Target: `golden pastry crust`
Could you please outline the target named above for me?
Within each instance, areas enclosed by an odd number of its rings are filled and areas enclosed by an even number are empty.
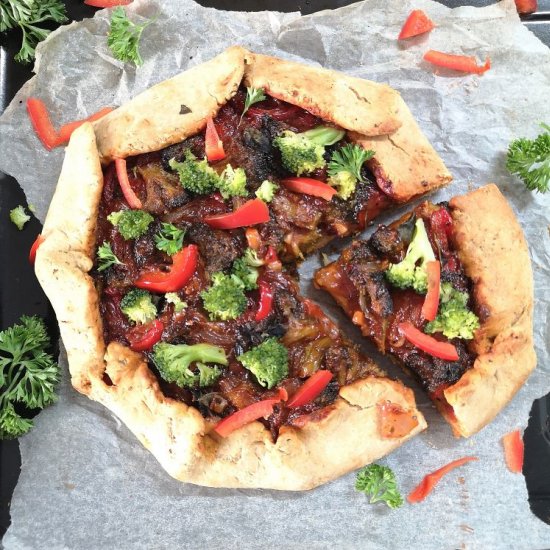
[[[478,356],[472,368],[454,385],[444,390],[444,397],[453,410],[441,409],[457,435],[468,436],[478,431],[493,419],[508,403],[523,384],[536,365],[536,358],[533,341],[533,279],[528,248],[521,228],[509,204],[493,183],[465,195],[454,197],[450,202],[454,231],[454,241],[466,273],[473,280],[473,299],[482,325],[476,333],[473,345]]]
[[[312,488],[383,456],[427,427],[422,414],[417,410],[412,392],[399,382],[372,376],[341,388],[337,399],[328,414],[309,419],[301,428],[283,426],[276,444],[261,423],[254,422],[234,432],[227,438],[221,438],[212,431],[214,425],[193,408],[164,396],[142,356],[117,343],[105,347],[96,288],[88,273],[93,265],[96,222],[103,182],[101,165],[111,159],[160,149],[197,132],[236,91],[244,75],[245,81],[253,86],[267,69],[275,71],[279,65],[289,71],[288,63],[252,54],[235,46],[213,60],[154,87],[94,124],[85,123],[74,133],[68,146],[60,178],[44,227],[44,241],[37,252],[36,273],[57,314],[61,333],[67,350],[72,381],[75,388],[107,406],[129,427],[171,475],[181,480],[208,486],[302,490]],[[342,82],[333,85],[352,87],[365,97],[380,98],[383,104],[365,114],[367,125],[357,126],[357,113],[345,115],[345,109],[333,103],[339,99],[332,96],[334,118],[330,116],[331,103],[323,99],[323,81],[328,77],[325,70],[300,67],[310,75],[307,92],[311,97],[307,105],[288,100],[311,110],[315,102],[318,114],[346,128],[376,135],[381,131],[392,131],[401,124],[391,116],[395,105],[403,107],[398,94],[387,87],[339,75]],[[378,428],[380,404],[393,403],[417,418],[419,424],[403,437],[387,438],[381,436]],[[278,89],[283,100],[286,89],[292,95],[291,81],[285,80]],[[179,115],[182,103],[191,112]],[[337,79],[337,73],[330,72],[330,78]],[[202,93],[206,80],[208,94]],[[368,103],[357,99],[362,108]]]

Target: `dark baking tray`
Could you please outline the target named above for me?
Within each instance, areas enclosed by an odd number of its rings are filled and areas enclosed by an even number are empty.
[[[46,319],[52,337],[57,338],[57,324],[52,310],[35,277],[32,269],[28,262],[28,252],[35,237],[41,230],[41,224],[34,218],[26,226],[24,231],[19,232],[9,220],[9,211],[19,204],[26,204],[25,196],[16,181],[0,172],[0,257],[3,261],[0,271],[0,329],[4,329],[17,321],[22,314],[36,314]],[[550,523],[550,477],[547,472],[550,461],[550,393],[546,398],[534,402],[528,427],[525,432],[525,456],[524,471],[532,511],[545,522]],[[220,9],[245,11],[274,10],[289,12],[300,11],[305,14],[325,9],[331,9],[351,4],[353,0],[201,0],[199,4]],[[13,58],[18,49],[20,37],[16,31],[0,35],[0,113],[4,110],[17,91],[32,75],[31,68],[15,64]],[[9,525],[9,503],[20,471],[20,455],[17,441],[0,441],[0,538]],[[538,13],[524,18],[524,22],[545,44],[550,45],[550,0],[540,0]],[[96,10],[84,5],[81,0],[66,0],[69,19],[76,20],[93,16]],[[462,1],[458,0],[443,0],[442,3],[450,7],[461,5],[485,6],[493,2],[485,0]],[[0,154],[2,154],[2,143],[0,135]]]

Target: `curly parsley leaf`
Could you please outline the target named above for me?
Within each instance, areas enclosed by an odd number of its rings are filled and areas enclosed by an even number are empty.
[[[185,234],[185,230],[181,229],[170,223],[162,223],[160,231],[154,237],[156,248],[172,256],[182,249],[183,245],[183,241]]]
[[[369,502],[373,503],[381,501],[385,502],[387,506],[393,509],[402,506],[403,499],[397,487],[395,475],[389,467],[376,464],[372,464],[361,469],[358,473],[356,479],[355,487],[357,491],[364,492],[367,497],[370,497]]]
[[[100,272],[105,270],[113,265],[124,265],[116,256],[113,251],[111,245],[107,242],[103,242],[101,246],[97,248],[98,270]]]
[[[31,409],[42,408],[56,401],[55,388],[59,379],[59,369],[52,356],[45,351],[50,343],[44,322],[36,316],[31,317],[23,316],[18,324],[0,332],[0,438],[9,438],[18,437],[30,430],[33,424],[31,420],[22,416],[15,407],[25,407]]]
[[[335,176],[341,172],[348,172],[354,176],[358,181],[362,181],[361,173],[361,169],[364,162],[372,158],[375,153],[371,150],[366,150],[359,146],[354,144],[348,144],[337,150],[332,155],[331,160],[328,165],[328,172],[329,176]]]
[[[40,27],[41,23],[54,22],[61,23],[67,21],[65,4],[59,0],[1,0],[0,5],[0,32],[19,27],[23,34],[22,45],[15,57],[16,62],[28,63],[34,59],[36,45],[46,38],[51,31]]]
[[[262,88],[257,89],[252,87],[247,87],[247,93],[244,108],[240,118],[239,125],[248,109],[254,104],[264,100],[267,98]]]
[[[147,21],[141,25],[136,24],[129,20],[123,7],[117,7],[112,11],[110,29],[107,42],[114,56],[121,61],[126,62],[133,62],[137,66],[143,65],[143,61],[139,52],[139,43],[143,30],[154,21],[154,19]]]
[[[510,173],[517,175],[522,179],[528,190],[544,193],[550,191],[550,126],[541,123],[542,128],[546,131],[533,140],[522,138],[514,140],[510,145],[508,150],[506,166]]]

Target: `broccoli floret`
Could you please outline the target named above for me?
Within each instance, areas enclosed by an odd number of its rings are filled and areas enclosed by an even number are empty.
[[[201,386],[211,385],[222,372],[218,367],[208,367],[203,363],[213,363],[227,365],[228,361],[224,349],[220,347],[205,343],[191,345],[183,344],[170,344],[162,342],[154,345],[152,359],[164,381],[176,383],[180,387]],[[197,362],[198,373],[191,370],[190,366],[193,362]]]
[[[341,199],[346,200],[355,192],[357,180],[353,174],[348,171],[340,171],[334,175],[329,177],[328,182],[329,184],[337,189],[337,194]]]
[[[174,312],[178,313],[182,311],[187,307],[187,303],[181,300],[180,296],[175,292],[170,292],[165,294],[165,298],[166,302],[174,305]]]
[[[385,273],[390,283],[400,288],[407,288],[412,287],[417,293],[425,293],[427,290],[427,276],[426,263],[435,260],[435,256],[422,219],[418,219],[415,224],[415,232],[407,250],[405,258],[399,264],[391,264]]]
[[[219,183],[219,189],[223,198],[227,199],[236,196],[247,196],[248,192],[246,186],[247,181],[245,171],[241,168],[233,169],[231,165],[228,164],[221,175]]]
[[[262,266],[264,262],[258,258],[256,251],[248,247],[243,256],[234,262],[232,268],[232,274],[240,280],[245,290],[252,290],[257,288],[258,271],[257,267]]]
[[[156,317],[157,313],[156,307],[152,300],[152,296],[148,291],[139,289],[133,289],[123,297],[120,303],[120,307],[123,313],[127,316],[129,320],[135,323],[143,324],[153,320]]]
[[[220,178],[214,169],[209,166],[206,159],[198,160],[190,150],[185,151],[185,160],[182,162],[178,162],[173,158],[169,161],[169,165],[172,170],[176,171],[179,177],[181,185],[186,189],[199,194],[209,194],[216,190],[220,184]]]
[[[249,266],[258,267],[259,267],[265,264],[264,260],[260,259],[257,254],[257,251],[251,248],[247,248],[245,251],[243,256]]]
[[[256,190],[255,195],[262,200],[267,203],[272,202],[274,195],[277,190],[279,186],[276,184],[268,180],[264,180],[258,189]]]
[[[324,168],[326,164],[324,157],[325,150],[325,146],[333,144],[343,137],[345,132],[329,127],[318,127],[302,133],[297,133],[290,131],[283,132],[280,136],[276,137],[273,144],[280,149],[283,164],[289,171],[299,176],[304,173],[309,173],[317,169]]]
[[[450,283],[445,282],[441,284],[440,299],[440,304],[438,314],[435,320],[426,324],[425,331],[428,333],[441,332],[448,338],[460,338],[469,340],[473,339],[475,330],[480,326],[479,319],[475,314],[467,308],[468,296],[467,292],[461,292],[455,289]]]
[[[269,338],[262,343],[243,354],[237,357],[243,366],[252,372],[258,380],[259,384],[270,389],[288,375],[288,349],[275,338]]]
[[[154,219],[150,214],[142,210],[133,210],[129,209],[114,212],[107,216],[108,221],[114,225],[125,240],[136,239],[144,234]]]
[[[212,286],[201,293],[204,307],[208,312],[211,320],[219,319],[224,320],[235,319],[243,313],[247,304],[247,300],[245,295],[243,282],[237,277],[233,275],[227,275],[221,272],[217,272],[212,275]]]
[[[30,220],[30,216],[26,213],[23,206],[20,205],[15,208],[11,210],[9,215],[11,220],[17,227],[21,231],[26,223]]]

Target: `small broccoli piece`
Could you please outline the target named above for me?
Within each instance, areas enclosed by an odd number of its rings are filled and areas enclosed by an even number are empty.
[[[232,266],[232,274],[240,280],[244,289],[247,290],[252,290],[257,288],[258,270],[254,267],[249,265],[246,260],[244,256],[236,260],[235,260]]]
[[[154,363],[163,379],[176,384],[181,387],[201,386],[211,385],[222,372],[216,367],[208,367],[203,363],[213,363],[227,365],[228,361],[224,349],[220,347],[205,343],[191,345],[183,344],[170,344],[162,342],[154,345],[152,358]],[[196,366],[199,372],[191,371],[190,364],[197,362]]]
[[[391,284],[400,288],[412,288],[419,293],[425,293],[427,290],[427,278],[426,263],[435,260],[435,256],[422,219],[418,219],[415,224],[415,231],[406,253],[405,257],[399,264],[391,264],[385,273]]]
[[[262,200],[267,203],[272,202],[274,195],[277,190],[279,186],[276,184],[268,180],[264,180],[258,189],[256,190],[255,195]]]
[[[129,209],[111,213],[107,217],[108,221],[114,225],[125,240],[136,239],[144,234],[154,219],[150,214],[142,210],[133,210]]]
[[[248,192],[246,186],[247,181],[244,169],[240,168],[233,169],[233,168],[229,163],[225,168],[220,177],[218,187],[223,198],[228,199],[235,196],[247,196]]]
[[[340,171],[334,175],[329,177],[328,182],[331,186],[337,188],[337,194],[341,199],[346,200],[355,193],[357,181],[355,177],[351,172],[347,171]]]
[[[258,257],[257,251],[251,248],[247,248],[245,251],[243,256],[246,262],[249,266],[258,267],[264,265],[265,261]]]
[[[474,333],[480,326],[479,319],[475,314],[467,308],[468,296],[467,292],[461,292],[455,289],[450,283],[445,282],[441,284],[440,299],[440,304],[438,314],[435,320],[427,323],[425,329],[426,333],[442,332],[448,339],[459,338],[470,340],[474,338]]]
[[[234,319],[240,316],[245,310],[247,303],[243,283],[239,278],[233,275],[227,275],[221,272],[217,272],[212,275],[212,286],[201,293],[204,307],[208,312],[211,320],[219,319],[224,320]]]
[[[143,324],[153,320],[156,317],[157,313],[156,307],[152,300],[152,296],[148,291],[139,289],[133,289],[124,296],[120,303],[120,307],[123,313],[127,316],[129,320],[135,323]]]
[[[216,190],[220,184],[220,177],[213,168],[209,166],[206,159],[198,160],[190,150],[185,151],[185,160],[182,162],[178,162],[173,158],[169,161],[169,165],[172,170],[176,171],[179,177],[181,185],[186,189],[198,194],[209,194]]]
[[[345,136],[345,131],[330,127],[320,126],[299,134],[291,131],[285,131],[272,142],[280,149],[283,164],[289,171],[299,176],[304,173],[309,173],[317,169],[324,168],[326,164],[324,158],[325,146],[334,144]]]
[[[273,387],[288,375],[288,349],[275,338],[269,338],[259,345],[237,357],[243,366],[252,372],[258,380],[259,384],[270,389]]]
[[[182,311],[187,307],[187,303],[181,300],[180,296],[175,292],[170,292],[165,294],[165,298],[166,302],[174,305],[174,312],[178,313]]]
[[[15,208],[11,210],[9,215],[11,220],[17,227],[21,231],[26,223],[30,220],[30,216],[26,212],[23,206],[20,205]]]

